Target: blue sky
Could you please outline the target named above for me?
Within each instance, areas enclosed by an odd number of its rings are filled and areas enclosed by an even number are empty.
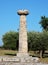
[[[21,9],[25,9],[29,10],[29,15],[27,17],[27,30],[30,31],[34,31],[41,32],[42,30],[41,25],[40,27],[39,21],[41,20],[41,16],[42,16],[46,15],[44,16],[48,17],[48,0],[0,0],[0,45],[2,45],[3,44],[1,38],[2,40],[2,34],[3,36],[6,32],[11,31],[17,31],[17,30],[19,27],[19,19],[20,19],[18,15],[17,16],[17,11]]]

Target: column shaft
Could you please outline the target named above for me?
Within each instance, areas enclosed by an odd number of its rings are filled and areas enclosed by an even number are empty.
[[[29,50],[28,49],[27,46],[28,48],[27,39],[27,35],[26,22],[26,16],[25,15],[21,15],[20,18],[20,23],[19,36],[19,52],[25,53]]]

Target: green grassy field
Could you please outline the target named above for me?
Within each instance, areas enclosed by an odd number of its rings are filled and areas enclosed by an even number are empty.
[[[16,49],[15,51],[13,50],[4,50],[0,49],[0,56],[15,56],[17,53]],[[40,59],[40,61],[44,63],[48,63],[48,57],[47,57]],[[35,54],[32,50],[31,52],[30,50],[29,55],[34,56],[32,55],[37,56],[37,54]]]

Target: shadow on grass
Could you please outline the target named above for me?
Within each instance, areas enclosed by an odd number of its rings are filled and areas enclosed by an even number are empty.
[[[48,58],[48,53],[44,53],[43,56],[43,58]],[[29,56],[36,57],[40,58],[40,55],[38,54],[34,54],[36,55],[31,55]]]
[[[16,56],[16,54],[6,53],[5,54],[5,55],[14,56]]]
[[[29,55],[33,57],[38,57],[39,59],[39,56],[35,55]]]
[[[48,53],[45,53],[43,57],[44,58],[48,58]]]

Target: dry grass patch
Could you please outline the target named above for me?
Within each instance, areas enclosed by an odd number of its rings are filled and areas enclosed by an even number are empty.
[[[48,63],[48,58],[43,58],[39,60],[41,61],[40,62],[44,63]]]
[[[0,48],[0,56],[9,55],[11,55],[12,53],[12,55],[17,53],[17,51],[11,50],[1,50]]]

